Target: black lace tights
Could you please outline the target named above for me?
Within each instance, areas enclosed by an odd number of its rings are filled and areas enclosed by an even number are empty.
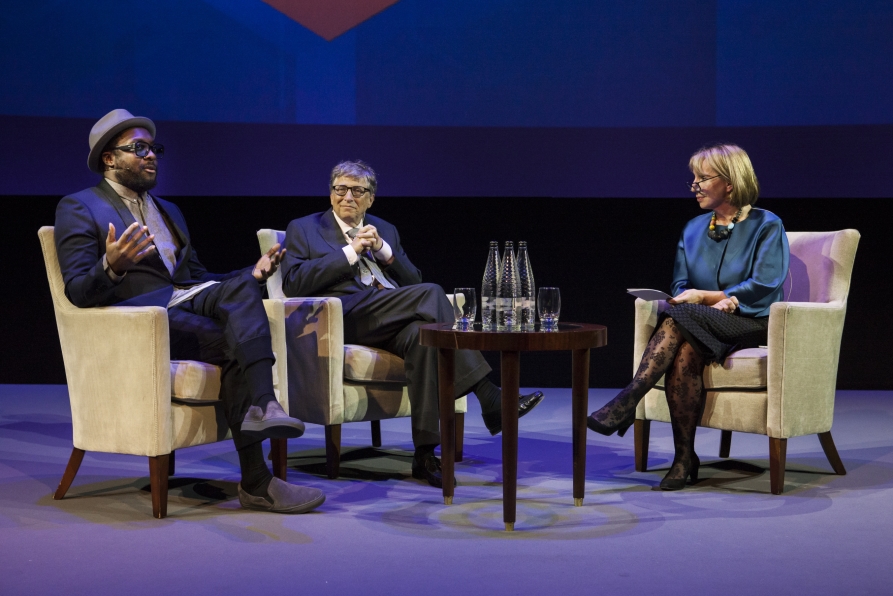
[[[703,409],[704,398],[702,374],[705,361],[685,340],[672,318],[667,317],[649,341],[636,374],[630,383],[613,399],[591,416],[603,425],[612,428],[622,428],[632,423],[637,404],[662,376],[666,373],[666,394],[671,417],[675,450],[674,462],[666,478],[675,478],[687,473],[696,457],[693,450],[695,432]]]
[[[647,345],[638,369],[631,382],[613,399],[591,416],[605,426],[612,428],[625,426],[632,422],[637,404],[665,373],[673,362],[680,345],[685,341],[672,318],[666,317]]]
[[[672,466],[665,479],[684,479],[693,466],[699,466],[699,461],[694,451],[694,441],[698,423],[702,414],[705,401],[705,393],[703,389],[703,372],[705,360],[686,341],[678,350],[672,366],[666,376],[666,396],[669,408],[674,442],[675,454]]]

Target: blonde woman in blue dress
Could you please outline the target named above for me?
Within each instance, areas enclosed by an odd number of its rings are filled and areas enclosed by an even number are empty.
[[[738,146],[722,144],[703,148],[691,157],[688,165],[695,178],[689,186],[701,208],[709,212],[688,221],[678,242],[669,309],[660,318],[633,379],[613,400],[589,416],[587,423],[590,429],[603,435],[624,434],[634,420],[637,403],[666,374],[665,390],[670,413],[675,452],[673,463],[658,488],[662,490],[684,489],[688,476],[696,482],[700,462],[694,450],[695,431],[702,415],[706,395],[702,377],[704,367],[713,362],[722,363],[731,351],[766,344],[770,304],[783,299],[782,286],[789,268],[789,248],[781,220],[771,212],[754,208],[759,194],[759,185],[748,154]]]

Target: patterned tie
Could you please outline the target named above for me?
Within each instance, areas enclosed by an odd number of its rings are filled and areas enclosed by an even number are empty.
[[[395,289],[395,287],[384,275],[374,258],[367,257],[368,251],[360,254],[360,258],[358,262],[360,269],[360,276],[361,280],[364,285],[371,286],[376,281],[385,288],[390,289]],[[347,235],[353,240],[357,234],[360,228],[355,227],[348,230]]]
[[[167,226],[162,215],[152,200],[141,197],[138,202],[143,218],[143,223],[148,229],[148,233],[155,235],[154,241],[159,255],[168,271],[172,276],[176,267],[179,248],[175,235]]]

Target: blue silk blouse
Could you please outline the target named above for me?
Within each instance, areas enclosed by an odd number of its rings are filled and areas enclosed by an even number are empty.
[[[678,244],[671,293],[676,296],[688,289],[715,291],[723,290],[728,297],[735,296],[739,301],[739,313],[748,317],[767,317],[771,304],[783,299],[783,284],[787,276],[789,265],[789,247],[781,219],[767,210],[752,209],[747,218],[735,224],[729,238],[718,241],[709,238],[707,232],[712,213],[706,213],[691,220],[686,224]],[[724,226],[716,226],[718,231]]]

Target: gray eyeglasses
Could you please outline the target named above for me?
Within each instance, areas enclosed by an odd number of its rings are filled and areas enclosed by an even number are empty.
[[[701,191],[700,183],[719,177],[720,175],[704,178],[700,181],[692,182],[691,183],[687,182],[686,185],[691,192],[697,192]]]

